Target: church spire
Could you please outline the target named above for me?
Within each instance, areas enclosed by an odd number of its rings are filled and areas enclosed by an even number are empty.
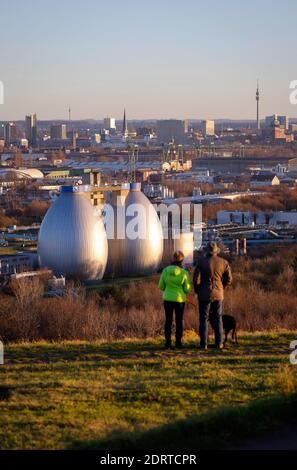
[[[126,117],[126,111],[124,107],[123,125],[122,130],[122,132],[125,136],[128,132]]]

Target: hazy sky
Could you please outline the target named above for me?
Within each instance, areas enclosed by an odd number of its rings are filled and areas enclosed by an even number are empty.
[[[73,118],[102,118],[108,114],[120,118],[126,105],[128,118],[152,118],[169,117],[192,118],[253,118],[255,114],[255,96],[256,79],[260,78],[261,98],[261,115],[276,113],[297,117],[297,107],[289,104],[289,82],[297,78],[296,56],[297,34],[297,0],[250,0],[245,2],[238,0],[148,0],[82,0],[16,0],[2,2],[0,9],[0,78],[5,88],[5,102],[0,107],[0,120],[23,118],[26,113],[37,112],[39,119],[65,118],[70,104]]]

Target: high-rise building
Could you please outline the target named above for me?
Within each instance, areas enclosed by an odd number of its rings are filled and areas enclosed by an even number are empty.
[[[167,144],[174,141],[177,144],[181,144],[185,143],[186,137],[186,123],[182,120],[169,119],[167,120],[157,120],[157,138],[159,143]]]
[[[59,124],[55,125],[52,125],[50,130],[50,134],[52,139],[60,139],[64,140],[67,139],[67,128],[66,124]]]
[[[17,131],[15,123],[11,122],[7,122],[5,126],[5,145],[7,146],[13,144],[15,144],[17,139]]]
[[[278,116],[278,119],[281,127],[282,127],[286,130],[290,129],[289,128],[289,117],[285,115],[281,116]]]
[[[284,129],[287,130],[289,129],[289,117],[284,115],[282,116],[275,114],[274,114],[270,116],[266,116],[265,121],[265,127],[267,128],[275,126],[279,126]]]
[[[36,146],[37,142],[37,119],[36,114],[32,114],[34,115],[27,115],[25,119],[25,134],[30,146]]]
[[[201,126],[202,134],[205,136],[213,136],[215,133],[215,124],[214,120],[204,120],[203,122],[202,120]]]
[[[277,114],[273,114],[273,115],[265,117],[265,128],[271,127],[277,124],[279,125],[278,119],[278,115]]]
[[[116,123],[115,118],[111,117],[106,117],[108,118],[104,118],[103,125],[104,129],[109,130],[111,129],[114,130],[116,129]]]

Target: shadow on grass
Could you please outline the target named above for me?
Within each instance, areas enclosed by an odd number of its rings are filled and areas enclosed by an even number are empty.
[[[263,434],[271,432],[279,427],[297,423],[297,394],[254,401],[247,405],[235,407],[223,407],[204,415],[194,416],[184,420],[180,420],[170,424],[141,433],[137,432],[112,435],[108,438],[103,440],[83,441],[72,442],[70,449],[113,450],[157,450],[192,449],[200,450],[232,448],[245,439],[259,437]]]

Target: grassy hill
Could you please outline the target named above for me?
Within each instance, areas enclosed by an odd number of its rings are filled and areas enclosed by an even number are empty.
[[[137,447],[171,448],[184,446],[206,448],[227,446],[243,437],[272,428],[297,416],[297,401],[294,395],[297,383],[297,367],[289,363],[290,341],[297,339],[297,332],[241,335],[239,345],[230,344],[222,351],[211,349],[202,352],[194,348],[198,339],[192,333],[187,336],[184,351],[163,351],[163,340],[130,340],[107,343],[74,342],[54,343],[43,342],[9,344],[5,350],[5,365],[0,367],[0,384],[11,387],[12,395],[8,401],[0,401],[0,448],[5,449],[29,449],[126,447],[132,443]]]

